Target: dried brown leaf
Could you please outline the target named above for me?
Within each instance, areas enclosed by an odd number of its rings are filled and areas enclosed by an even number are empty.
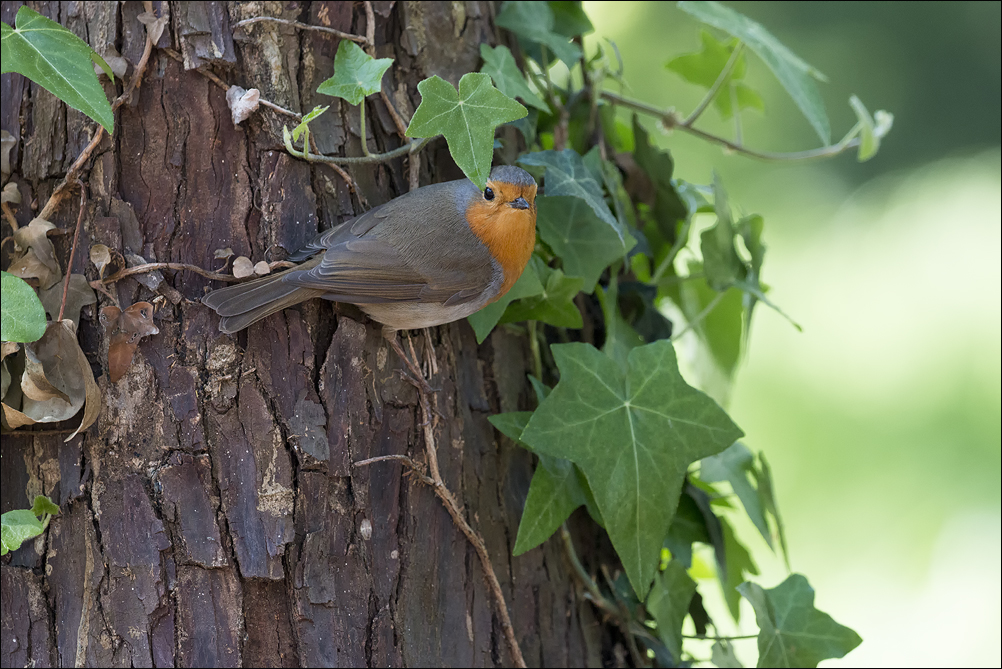
[[[5,177],[11,173],[11,169],[9,155],[16,143],[15,138],[5,129],[0,132],[0,171]]]
[[[159,330],[153,322],[153,305],[147,302],[137,302],[123,312],[116,306],[103,307],[100,313],[100,320],[110,337],[108,360],[109,380],[114,383],[121,379],[131,366],[135,352],[142,337],[158,334]]]
[[[24,255],[12,262],[7,271],[12,274],[23,279],[37,278],[41,288],[49,288],[58,283],[62,276],[61,271],[53,273],[51,269],[36,256],[34,249],[29,249]]]
[[[99,276],[103,277],[104,269],[112,260],[111,250],[105,244],[95,244],[91,246],[89,254],[91,262],[99,269]]]
[[[15,204],[20,204],[22,200],[21,194],[16,183],[12,181],[5,186],[0,194],[0,202]]]
[[[84,305],[93,304],[97,302],[95,293],[84,275],[75,273],[70,275],[64,314],[64,318],[72,320],[75,324],[79,324],[80,312]],[[48,289],[39,291],[39,297],[46,311],[53,320],[58,318],[60,305],[62,301],[63,286],[61,282]]]
[[[258,89],[254,88],[247,90],[233,84],[227,91],[226,96],[227,103],[231,111],[231,116],[235,127],[245,120],[258,108],[260,99],[260,93]]]
[[[233,263],[233,276],[237,278],[245,278],[254,274],[254,269],[253,264],[250,259],[244,256],[239,256]]]
[[[158,17],[152,12],[145,12],[137,16],[137,19],[146,26],[147,31],[153,45],[157,44],[167,24],[167,16]]]
[[[2,403],[3,416],[6,427],[12,430],[28,425],[34,424],[36,421],[23,413],[11,407],[7,403]]]
[[[43,369],[45,378],[54,388],[59,390],[69,401],[56,396],[40,402],[28,396],[22,376],[22,389],[25,393],[21,413],[37,422],[58,422],[72,417],[83,408],[84,410],[80,425],[67,441],[94,422],[100,410],[100,393],[87,360],[77,341],[75,325],[70,319],[49,323],[43,336],[37,341],[25,345],[26,357],[26,377],[29,365],[33,365],[32,356]]]
[[[214,259],[228,259],[234,255],[232,248],[227,247],[222,249],[217,249],[214,253]]]
[[[270,274],[271,270],[269,264],[265,261],[260,261],[254,265],[254,273],[259,276]]]

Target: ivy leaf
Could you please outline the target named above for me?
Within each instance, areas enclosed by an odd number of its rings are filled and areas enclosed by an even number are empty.
[[[543,292],[538,295],[523,298],[510,304],[499,322],[518,322],[528,320],[540,321],[554,326],[579,329],[584,325],[581,314],[573,300],[581,289],[583,280],[579,277],[565,276],[561,270],[551,268],[541,263],[539,278],[544,287]]]
[[[714,643],[711,650],[711,663],[717,667],[724,669],[741,669],[743,666],[737,658],[732,644],[724,640],[719,640]]]
[[[666,68],[675,72],[691,83],[710,89],[726,66],[739,40],[733,39],[726,42],[719,41],[706,31],[701,31],[702,50],[696,53],[681,55],[671,60],[666,64]],[[747,65],[744,55],[740,54],[730,72],[718,90],[713,102],[724,120],[730,119],[736,113],[748,108],[764,111],[764,102],[759,94],[745,84],[740,82],[745,76]],[[737,102],[737,110],[733,109],[732,103],[732,99]]]
[[[742,435],[724,411],[704,394],[686,384],[679,373],[672,343],[663,340],[631,350],[624,371],[614,361],[586,343],[555,344],[550,347],[561,375],[559,383],[534,413],[521,437],[535,452],[571,460],[582,470],[631,584],[640,597],[646,595],[658,566],[660,550],[679,500],[688,464],[721,451]]]
[[[621,369],[626,370],[628,366],[628,358],[631,351],[645,343],[643,339],[630,324],[626,322],[620,313],[618,305],[618,280],[613,276],[604,291],[600,286],[596,292],[603,314],[603,318],[605,326],[605,339],[601,351],[614,360]]]
[[[609,264],[623,257],[629,250],[622,242],[614,230],[595,215],[593,211],[583,199],[570,196],[541,196],[536,199],[537,213],[537,227],[540,237],[561,259],[566,274],[582,278],[583,284],[581,289],[590,294],[602,273]],[[631,247],[636,243],[631,238]]]
[[[748,515],[768,544],[772,548],[772,539],[758,491],[753,487],[749,479],[749,475],[755,475],[754,456],[742,443],[737,442],[719,454],[703,459],[700,464],[700,479],[706,482],[729,481],[734,492],[742,503]]]
[[[20,509],[6,512],[0,516],[0,556],[19,548],[23,542],[38,536],[44,532],[52,515],[59,513],[59,508],[45,496],[37,495],[35,499],[31,510]]]
[[[367,55],[356,43],[342,38],[337,51],[334,63],[334,74],[318,86],[317,93],[341,98],[353,105],[359,105],[365,97],[380,91],[382,77],[393,62],[392,58],[375,59]]]
[[[568,460],[541,455],[533,476],[520,523],[513,555],[520,555],[543,543],[557,530],[577,507],[589,504],[591,496],[586,490],[587,485],[578,469]],[[488,420],[503,434],[525,447],[520,437],[533,412],[526,412],[511,412],[489,416]],[[542,384],[530,376],[536,382],[538,395]]]
[[[0,313],[0,340],[10,342],[32,342],[38,340],[46,331],[46,316],[45,311],[36,293],[24,280],[4,271],[0,280],[0,291],[2,291],[2,309]]]
[[[759,467],[756,471],[757,487],[762,506],[770,513],[775,521],[780,544],[788,570],[790,566],[784,528],[774,496],[774,487],[772,482],[771,471],[764,454],[759,452]]]
[[[506,29],[527,40],[544,46],[571,69],[580,58],[582,51],[567,37],[554,31],[555,20],[553,11],[546,2],[508,1],[503,7],[496,20],[496,25]],[[545,67],[548,63],[540,63]]]
[[[308,132],[308,124],[321,115],[329,109],[329,105],[327,106],[315,106],[312,111],[303,116],[302,120],[291,132],[292,141],[299,141],[300,136],[305,132]],[[306,150],[307,146],[303,148]]]
[[[674,241],[677,235],[677,227],[680,222],[686,220],[694,208],[687,207],[679,193],[673,180],[674,163],[670,153],[651,144],[647,131],[642,126],[634,113],[632,130],[635,141],[635,150],[634,157],[637,163],[650,179],[655,189],[655,196],[652,209],[659,231],[668,240]]]
[[[464,174],[483,190],[490,172],[496,126],[527,116],[527,109],[494,87],[488,74],[480,73],[467,73],[461,78],[458,91],[450,84],[436,75],[422,81],[417,85],[423,99],[414,114],[407,130],[407,136],[423,138],[444,135],[453,158]]]
[[[721,29],[742,41],[763,60],[793,99],[814,129],[823,143],[827,145],[830,141],[830,124],[821,96],[812,78],[826,82],[824,75],[798,57],[761,25],[728,7],[716,2],[700,2],[683,0],[678,3],[679,8],[702,22]]]
[[[705,519],[703,514],[693,497],[685,491],[680,497],[679,504],[665,540],[664,545],[670,552],[674,560],[679,561],[687,570],[692,564],[692,544],[698,542],[710,545],[712,541],[709,535]]]
[[[758,638],[759,667],[816,667],[821,660],[843,657],[863,641],[855,631],[836,622],[828,615],[814,608],[814,590],[803,575],[793,574],[775,588],[766,590],[751,582],[744,583],[737,589],[753,605],[760,631]]]
[[[719,518],[723,533],[723,540],[726,558],[725,569],[717,573],[728,608],[733,618],[737,622],[740,616],[740,599],[738,586],[744,582],[746,574],[758,575],[759,571],[746,547],[737,540],[729,523],[725,519]]]
[[[685,568],[679,560],[673,559],[668,564],[665,569],[657,575],[645,605],[657,623],[658,634],[671,654],[676,666],[681,663],[683,621],[688,614],[691,600],[696,591],[696,584],[688,575]]]
[[[545,167],[545,188],[548,196],[561,196],[566,195],[581,198],[587,203],[598,217],[615,231],[621,243],[625,246],[628,233],[621,223],[612,214],[602,195],[602,188],[589,170],[579,154],[571,149],[565,149],[560,152],[549,150],[531,153],[520,157],[518,162],[524,165]]]
[[[14,29],[5,23],[0,24],[0,44],[2,48],[0,73],[16,72],[39,84],[69,106],[82,112],[105,128],[110,135],[113,131],[114,117],[109,102],[93,68],[93,63],[98,63],[112,77],[110,69],[101,57],[82,40],[69,30],[26,6],[21,6],[16,16]]]
[[[717,216],[717,222],[701,234],[701,250],[703,257],[703,268],[709,284],[715,291],[723,291],[738,281],[745,278],[745,267],[734,246],[734,229],[726,193],[718,176],[715,172],[713,185],[715,209]]]
[[[495,302],[487,305],[467,318],[474,329],[478,343],[482,343],[490,333],[505,312],[510,303],[515,300],[542,294],[544,289],[538,274],[538,269],[543,263],[537,256],[533,255],[522,274],[509,291]]]
[[[517,556],[528,551],[544,542],[564,523],[574,510],[587,503],[587,497],[582,487],[579,472],[573,463],[564,459],[545,456],[540,456],[539,462],[533,475],[519,527],[513,554]]]
[[[547,3],[554,16],[554,31],[560,34],[570,38],[593,32],[594,27],[583,8],[580,1],[558,1],[552,0]]]
[[[480,71],[489,74],[499,91],[511,98],[520,98],[527,104],[537,108],[549,114],[550,110],[548,106],[528,85],[523,75],[519,70],[515,60],[507,46],[501,45],[493,49],[486,44],[481,44],[480,51],[484,63]]]

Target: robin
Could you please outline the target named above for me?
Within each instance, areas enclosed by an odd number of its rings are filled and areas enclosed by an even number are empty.
[[[514,284],[526,266],[535,245],[536,197],[537,185],[531,175],[516,166],[494,166],[483,191],[466,179],[426,186],[407,193],[323,233],[289,258],[299,266],[274,275],[213,291],[201,300],[221,316],[219,329],[227,334],[236,332],[273,313],[315,297],[354,304],[383,326],[383,334],[402,356],[396,337],[396,330],[423,328],[448,323],[466,317],[503,296]]]

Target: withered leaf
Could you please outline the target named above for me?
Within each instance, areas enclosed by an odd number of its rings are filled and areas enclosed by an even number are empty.
[[[95,244],[91,246],[89,254],[91,262],[99,269],[99,277],[100,275],[103,279],[104,269],[111,261],[111,250],[105,244]]]
[[[11,169],[9,155],[16,143],[15,138],[5,129],[0,132],[0,171],[5,176],[11,174]]]
[[[57,227],[42,218],[35,218],[26,226],[19,228],[14,234],[15,252],[23,254],[11,263],[7,271],[22,279],[37,278],[41,288],[49,288],[62,278],[62,273],[55,256],[55,249],[45,233]]]
[[[77,433],[93,424],[100,410],[100,391],[95,381],[89,364],[77,341],[75,324],[67,319],[49,323],[43,336],[37,341],[25,345],[26,367],[21,384],[21,390],[25,393],[21,413],[36,422],[56,422],[68,419],[84,408],[80,425],[66,440],[72,439]],[[44,378],[53,389],[61,394],[41,401],[31,398],[27,386],[40,384],[37,370],[29,371],[36,364],[40,366]],[[6,406],[4,410],[10,424],[11,418]]]
[[[121,379],[131,366],[135,352],[142,337],[158,334],[159,330],[153,322],[153,305],[147,302],[137,302],[123,311],[113,305],[101,308],[100,319],[110,337],[108,358],[109,372],[109,380],[114,383]]]
[[[244,256],[239,256],[233,263],[233,276],[237,278],[245,278],[254,274],[254,267],[250,259]]]
[[[75,324],[79,324],[80,312],[83,306],[96,303],[97,299],[95,294],[84,274],[75,273],[70,275],[66,304],[64,312],[64,318],[72,320]],[[43,306],[50,317],[54,320],[58,318],[60,305],[62,301],[63,283],[61,282],[48,289],[40,290],[39,296]]]
[[[20,204],[22,199],[20,192],[16,183],[12,181],[5,186],[0,194],[0,200],[4,203]]]
[[[137,19],[146,26],[151,41],[154,45],[158,43],[167,23],[167,16],[158,17],[152,12],[145,12],[138,15]]]
[[[271,270],[269,264],[265,261],[260,261],[254,265],[254,273],[259,276],[270,274]]]
[[[233,122],[236,127],[243,121],[247,119],[259,106],[260,94],[259,90],[255,88],[247,90],[233,84],[228,90],[226,94],[227,103],[230,109]]]

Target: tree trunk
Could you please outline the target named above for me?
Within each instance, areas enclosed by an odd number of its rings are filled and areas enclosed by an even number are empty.
[[[113,385],[107,379],[107,342],[93,310],[81,319],[80,338],[103,392],[101,417],[87,433],[63,444],[64,435],[4,435],[2,451],[2,511],[28,507],[34,494],[48,494],[62,509],[45,534],[4,559],[2,567],[2,666],[491,666],[512,664],[479,560],[432,491],[393,461],[353,468],[359,460],[392,453],[424,459],[416,391],[399,377],[401,363],[358,309],[315,300],[268,318],[233,337],[217,332],[217,316],[198,302],[210,281],[180,270],[153,293],[131,277],[111,286],[123,305],[156,300],[159,335],[144,339],[127,374]],[[310,126],[321,152],[361,156],[357,110],[314,91],[332,72],[338,37],[267,22],[232,30],[235,21],[266,14],[365,35],[363,4],[346,2],[153,3],[171,18],[136,94],[117,114],[114,138],[104,138],[84,176],[90,194],[73,270],[98,278],[87,251],[96,242],[155,261],[221,267],[213,251],[226,247],[255,261],[280,259],[314,234],[408,190],[406,160],[352,169],[357,194],[330,168],[293,159],[281,148],[281,126],[294,120],[263,108],[238,128],[232,123],[224,91],[194,68],[209,68],[227,83],[260,90],[262,98],[298,112],[329,104],[331,109]],[[532,456],[499,436],[487,421],[489,414],[529,407],[525,340],[497,331],[480,347],[465,320],[432,331],[439,372],[431,378],[442,416],[436,433],[443,478],[485,540],[525,657],[529,665],[596,665],[609,658],[609,637],[579,592],[556,540],[515,559],[511,552],[532,469]],[[455,84],[463,73],[477,69],[480,43],[498,41],[488,3],[374,3],[376,55],[396,59],[383,85],[404,117],[420,102],[415,83],[435,73]],[[83,149],[94,124],[19,75],[4,74],[1,125],[19,141],[10,158],[24,201],[16,215],[24,225]],[[143,3],[34,3],[32,7],[69,28],[103,54],[112,45],[135,67],[144,49]],[[369,146],[388,151],[402,142],[380,96],[368,98]],[[424,150],[421,184],[457,177],[443,142]],[[576,535],[583,555],[604,549],[600,533],[583,521]],[[80,205],[69,197],[53,222],[71,231]],[[4,3],[1,18],[11,25],[20,3]],[[56,245],[68,259],[69,234]],[[163,46],[180,52],[183,62],[170,58]],[[414,332],[419,353],[426,340]]]

